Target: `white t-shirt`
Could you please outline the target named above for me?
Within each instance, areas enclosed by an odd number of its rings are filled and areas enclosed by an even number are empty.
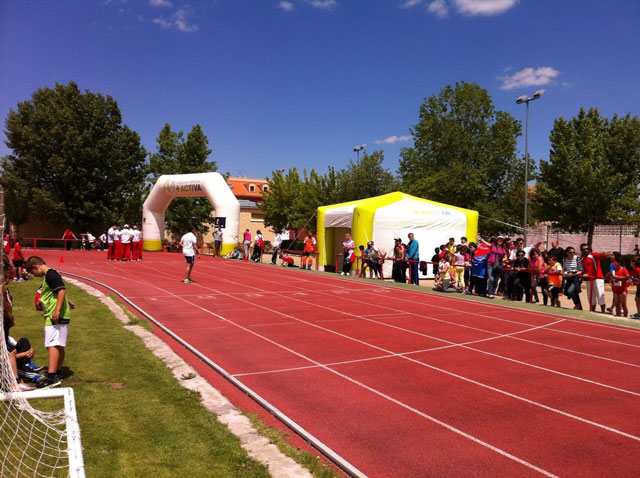
[[[196,236],[193,233],[189,232],[182,236],[181,241],[183,248],[183,254],[188,257],[194,256],[195,254],[194,246],[197,242]]]
[[[141,238],[141,231],[137,229],[135,229],[131,231],[131,232],[133,236],[132,242],[140,242]]]
[[[114,240],[116,241],[120,241],[121,239],[121,237],[122,231],[115,229],[114,232]]]
[[[277,233],[275,236],[273,244],[273,247],[280,247],[282,243],[282,237],[280,233]]]
[[[509,258],[510,261],[515,261],[517,258],[517,252],[519,252],[516,247],[510,251]],[[531,251],[533,248],[533,246],[528,246],[523,248],[523,252],[525,253],[525,257],[529,260],[529,255]]]
[[[126,244],[131,242],[132,237],[133,237],[131,229],[125,228],[121,231],[121,242]]]
[[[108,233],[108,243],[110,243],[114,242],[115,236],[115,232],[114,228],[109,228]]]

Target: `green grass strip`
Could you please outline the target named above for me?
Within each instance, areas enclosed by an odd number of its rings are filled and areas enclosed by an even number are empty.
[[[232,433],[202,406],[199,395],[180,386],[166,366],[148,350],[139,338],[123,327],[121,323],[100,300],[67,283],[69,298],[77,305],[72,315],[63,374],[65,386],[73,386],[81,430],[87,476],[94,478],[135,477],[172,478],[178,476],[219,478],[224,477],[253,478],[270,476],[264,465],[250,458]],[[35,362],[46,366],[46,351],[43,345],[43,318],[33,305],[33,298],[40,281],[31,280],[24,283],[11,283],[10,288],[13,295],[16,325],[10,332],[14,338],[29,337],[36,352]],[[130,315],[133,323],[144,322]]]

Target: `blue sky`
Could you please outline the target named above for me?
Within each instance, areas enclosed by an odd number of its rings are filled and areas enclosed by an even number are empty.
[[[384,149],[386,167],[396,172],[400,148],[412,145],[408,130],[418,121],[418,109],[424,98],[438,93],[444,85],[471,80],[489,91],[497,108],[507,111],[524,122],[525,106],[515,104],[516,97],[544,88],[545,95],[531,104],[529,149],[532,158],[548,158],[548,137],[556,117],[576,115],[580,107],[599,107],[603,115],[637,113],[640,105],[640,0],[361,0],[233,0],[203,1],[155,0],[53,1],[3,0],[0,8],[0,113],[3,123],[9,111],[39,87],[75,81],[80,88],[111,95],[118,101],[125,123],[138,132],[146,149],[155,151],[155,140],[165,121],[185,132],[198,122],[203,128],[221,172],[264,178],[275,169],[297,166],[325,171],[328,164],[340,169],[357,156],[352,147],[365,143],[367,151]],[[1,134],[0,155],[9,153]],[[518,145],[524,152],[524,135]]]

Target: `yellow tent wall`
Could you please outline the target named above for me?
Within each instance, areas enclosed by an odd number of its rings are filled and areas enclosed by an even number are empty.
[[[350,223],[352,237],[357,245],[365,245],[368,241],[373,239],[376,213],[379,209],[404,200],[408,208],[418,208],[422,205],[427,209],[439,208],[439,209],[462,212],[466,218],[466,225],[465,236],[471,241],[475,241],[477,235],[478,213],[475,211],[448,205],[412,196],[399,192],[394,192],[388,194],[361,200],[320,207],[317,213],[317,235],[320,265],[333,265],[335,261],[335,256],[343,251],[334,251],[334,227],[326,227],[326,214],[337,210],[344,209],[343,216],[351,214]],[[421,250],[422,258],[429,251]],[[409,231],[414,225],[405,228]],[[406,242],[406,233],[402,240]],[[428,221],[428,214],[424,221]],[[345,222],[349,219],[345,217]],[[419,227],[419,223],[414,226]]]

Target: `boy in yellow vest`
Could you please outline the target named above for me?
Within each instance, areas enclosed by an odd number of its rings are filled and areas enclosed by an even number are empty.
[[[37,256],[30,256],[26,262],[26,270],[35,276],[43,278],[40,300],[43,306],[43,313],[45,320],[45,346],[48,351],[48,371],[47,378],[50,382],[49,386],[56,386],[62,382],[60,375],[65,355],[65,350],[70,320],[70,307],[66,295],[66,289],[63,279],[57,271],[47,266],[44,260]]]

